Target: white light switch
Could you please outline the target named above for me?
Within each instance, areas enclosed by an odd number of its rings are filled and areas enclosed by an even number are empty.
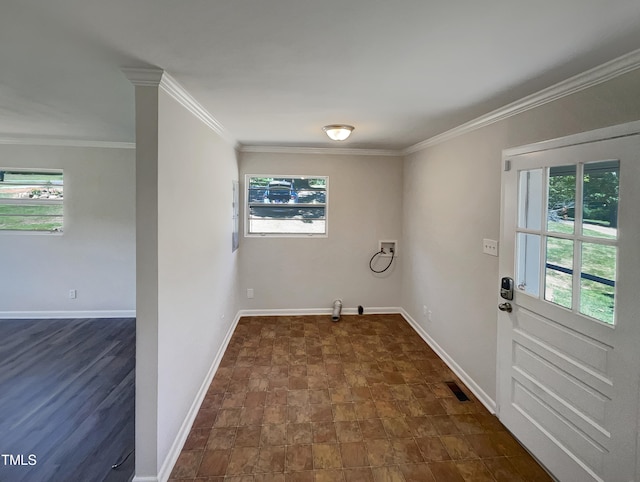
[[[483,252],[490,255],[494,256],[498,256],[498,241],[489,239],[483,239]]]

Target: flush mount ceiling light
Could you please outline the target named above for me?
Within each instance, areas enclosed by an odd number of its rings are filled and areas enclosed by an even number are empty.
[[[328,125],[323,127],[323,129],[330,139],[337,141],[342,141],[348,138],[355,127],[348,125]]]

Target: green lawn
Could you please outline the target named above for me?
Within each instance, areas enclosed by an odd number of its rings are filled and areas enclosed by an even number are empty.
[[[616,228],[600,227],[594,223],[592,224],[587,220],[583,229],[583,235],[592,237],[608,239],[616,239]],[[574,234],[574,227],[572,222],[562,221],[553,221],[549,220],[547,231],[568,234]]]
[[[60,203],[53,205],[0,205],[0,230],[40,231],[47,231],[62,230],[63,207]]]
[[[586,315],[607,323],[614,323],[614,288],[602,283],[585,279],[580,279],[580,312]],[[581,272],[610,280],[616,280],[616,248],[611,246],[584,242],[582,246],[582,265]],[[568,308],[572,307],[572,276],[555,270],[546,269],[546,286],[545,299]],[[576,270],[573,264],[573,241],[559,238],[547,237],[547,262],[567,268]]]

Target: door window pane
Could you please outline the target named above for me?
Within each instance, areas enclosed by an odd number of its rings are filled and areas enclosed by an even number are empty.
[[[518,216],[518,227],[535,230],[541,230],[542,208],[542,198],[543,186],[542,182],[543,172],[542,168],[533,170],[521,171],[519,175]]]
[[[518,183],[516,245],[516,286],[519,291],[600,321],[611,324],[615,322],[615,285],[616,281],[618,195],[620,171],[620,160],[608,160],[518,171]]]
[[[540,236],[535,234],[517,233],[517,264],[516,281],[517,289],[521,291],[536,297],[539,297],[540,273]]]
[[[616,274],[616,260],[617,248],[613,246],[585,242],[582,246],[582,272],[593,276],[597,276],[603,279],[603,282],[615,284]]]
[[[574,240],[552,237],[547,237],[546,256],[546,262],[549,264],[571,270],[573,269],[573,252]]]
[[[582,261],[580,295],[580,312],[599,320],[608,323],[614,323],[616,264],[617,250],[616,246],[611,246],[593,243],[582,243]]]
[[[585,164],[583,180],[583,219],[582,232],[584,236],[613,239],[617,238],[618,193],[619,187],[619,172],[620,164],[618,160],[612,160]]]
[[[547,198],[547,231],[554,232],[574,234],[575,204],[576,178],[576,165],[569,166],[563,166],[553,167],[549,169],[548,191]]]
[[[565,307],[571,309],[572,305],[573,260],[574,240],[548,237],[546,247],[545,280],[545,300],[552,302]]]
[[[591,317],[606,323],[613,324],[614,320],[615,296],[615,288],[611,286],[606,285],[585,279],[581,279],[580,309],[580,313]]]

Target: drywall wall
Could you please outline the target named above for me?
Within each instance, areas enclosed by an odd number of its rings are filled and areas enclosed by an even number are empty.
[[[387,273],[376,275],[369,270],[369,260],[378,248],[378,240],[398,240],[401,259],[403,247],[401,236],[402,200],[402,160],[398,157],[294,153],[271,153],[245,152],[240,157],[240,178],[243,208],[240,214],[244,221],[245,185],[245,174],[329,176],[328,209],[328,237],[242,237],[240,247],[240,272],[243,309],[278,310],[330,309],[335,299],[342,298],[345,309],[364,306],[366,310],[373,307],[397,307],[400,299],[401,268],[396,259]],[[249,288],[253,288],[255,297],[247,300],[245,291]],[[380,263],[378,270],[386,265]]]
[[[135,309],[135,154],[134,149],[11,145],[0,145],[0,168],[36,168],[63,169],[65,186],[64,213],[64,234],[44,234],[0,232],[0,246],[2,273],[0,277],[0,317],[7,318],[17,317],[78,316],[131,316]],[[77,289],[77,299],[69,299],[70,289]]]
[[[236,154],[234,148],[161,89],[159,96],[158,125],[158,388],[158,469],[162,466],[229,330],[239,309],[236,298],[237,286],[237,252],[232,254],[232,181],[238,179]]]
[[[634,71],[607,82],[407,156],[404,166],[403,255],[403,282],[402,305],[412,318],[438,343],[490,398],[496,398],[496,343],[498,291],[498,258],[482,254],[482,238],[499,239],[500,225],[501,155],[503,149],[640,119],[640,71]],[[432,311],[432,322],[423,315],[424,304]]]

